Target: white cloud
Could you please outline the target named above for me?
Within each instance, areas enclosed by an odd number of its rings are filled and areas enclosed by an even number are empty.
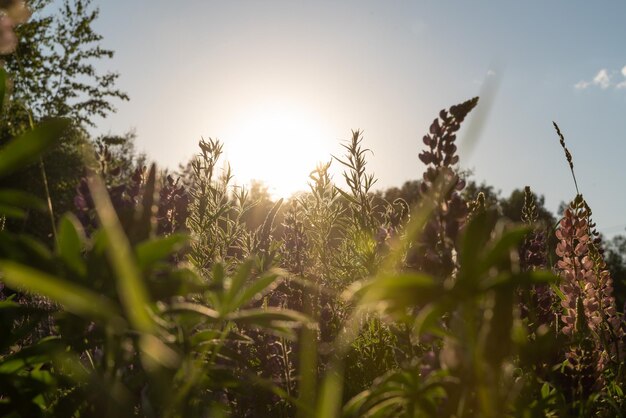
[[[589,82],[582,80],[580,81],[574,85],[574,88],[579,90],[586,89],[590,84]]]
[[[573,86],[577,90],[583,90],[593,86],[598,87],[604,90],[608,89],[609,87],[613,87],[616,89],[626,89],[626,65],[619,70],[611,70],[603,68],[598,71],[592,80],[581,80]],[[617,74],[620,73],[624,78],[620,81],[618,80],[612,81],[612,78],[616,77],[620,78]]]
[[[490,69],[489,69],[486,74],[488,76],[492,76],[496,75],[496,72],[494,70]]]
[[[599,87],[603,89],[607,89],[610,85],[611,84],[610,77],[607,70],[605,69],[601,69],[596,75],[592,81],[594,85],[598,85]]]

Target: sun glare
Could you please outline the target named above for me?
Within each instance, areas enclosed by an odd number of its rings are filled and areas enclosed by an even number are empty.
[[[287,197],[299,191],[306,190],[309,175],[318,162],[330,160],[332,139],[312,112],[297,107],[284,104],[265,104],[255,106],[248,111],[233,118],[233,126],[224,139],[226,150],[226,156],[232,167],[236,182],[240,184],[248,184],[253,180],[259,180],[266,184],[273,198]]]

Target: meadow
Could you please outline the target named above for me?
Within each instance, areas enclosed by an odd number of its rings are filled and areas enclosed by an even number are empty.
[[[223,160],[223,145],[218,139],[199,140],[197,156],[175,173],[161,170],[133,151],[129,136],[90,138],[85,129],[95,115],[112,111],[109,100],[125,97],[112,86],[116,78],[93,78],[95,86],[73,82],[71,74],[50,102],[48,91],[36,89],[38,75],[74,69],[77,79],[90,78],[81,63],[98,39],[89,26],[98,15],[89,11],[88,2],[66,2],[66,36],[74,42],[75,62],[46,46],[57,27],[35,14],[46,2],[32,2],[33,17],[22,13],[23,2],[0,2],[1,19],[13,19],[21,44],[7,45],[5,65],[0,71],[1,126],[0,171],[0,415],[10,417],[537,417],[617,417],[626,411],[624,356],[626,342],[623,309],[625,277],[611,277],[618,252],[608,251],[583,195],[578,191],[556,219],[543,208],[542,199],[526,186],[518,192],[519,213],[512,215],[512,201],[498,200],[487,186],[478,186],[459,168],[458,139],[480,101],[477,96],[439,111],[415,145],[415,181],[398,190],[375,190],[376,179],[368,170],[367,137],[354,130],[343,152],[312,168],[307,192],[285,199],[272,200],[262,186],[244,188],[233,185],[233,173]],[[577,191],[575,161],[556,122],[553,141],[560,142]],[[339,183],[328,172],[332,163],[344,169]]]

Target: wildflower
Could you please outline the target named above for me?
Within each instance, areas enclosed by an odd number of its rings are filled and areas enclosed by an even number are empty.
[[[582,299],[587,322],[591,330],[595,330],[602,321],[597,300],[597,279],[592,268],[593,264],[588,255],[589,250],[588,243],[590,238],[588,230],[587,211],[579,204],[583,197],[579,195],[571,206],[566,210],[557,230],[556,235],[559,240],[555,252],[560,259],[556,264],[563,278],[561,289],[565,297],[561,304],[565,310],[561,318],[565,325],[561,330],[568,335],[572,335],[576,331],[577,306],[578,300]]]
[[[441,277],[449,276],[455,268],[454,255],[455,251],[454,244],[457,238],[458,234],[468,215],[468,209],[467,204],[458,192],[465,188],[465,183],[456,172],[454,166],[459,160],[455,143],[457,133],[462,123],[471,110],[476,106],[479,98],[474,98],[463,103],[451,107],[448,111],[442,110],[437,118],[432,122],[428,134],[423,137],[423,141],[427,148],[419,154],[419,158],[427,167],[420,185],[420,192],[423,198],[431,200],[436,208],[431,220],[427,224],[422,232],[421,239],[407,256],[407,267],[419,269]]]
[[[581,195],[578,195],[565,212],[556,233],[559,242],[555,251],[559,259],[556,267],[563,279],[561,289],[564,296],[561,305],[564,309],[561,319],[564,325],[561,332],[572,337],[573,345],[566,356],[571,366],[573,374],[583,387],[604,386],[604,370],[622,357],[623,345],[621,341],[624,335],[621,322],[616,311],[612,280],[602,256],[599,237],[590,219],[591,211]]]

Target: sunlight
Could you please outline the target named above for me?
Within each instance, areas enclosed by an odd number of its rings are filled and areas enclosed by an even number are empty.
[[[261,103],[233,118],[232,127],[224,138],[226,154],[236,176],[236,183],[245,184],[258,179],[267,185],[273,198],[287,197],[298,191],[307,190],[308,177],[318,161],[327,161],[331,158],[329,152],[332,148],[332,138],[326,131],[322,123],[316,118],[315,114],[299,107],[280,103]]]

